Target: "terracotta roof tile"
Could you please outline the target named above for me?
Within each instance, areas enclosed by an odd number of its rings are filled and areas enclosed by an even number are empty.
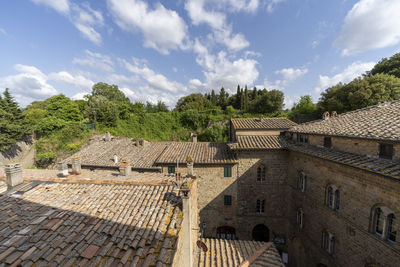
[[[245,149],[243,150],[260,149],[281,149],[285,148],[286,142],[284,138],[280,136],[270,135],[254,135],[252,136],[237,136],[237,142],[230,144],[231,149],[236,150]]]
[[[296,123],[286,118],[261,118],[263,119],[257,118],[232,118],[231,121],[234,128],[235,129],[248,129],[248,130],[252,129],[263,130],[288,129],[293,126],[297,124]]]
[[[332,117],[326,120],[319,120],[298,125],[294,127],[290,130],[290,132],[329,135],[336,136],[353,137],[383,140],[388,140],[400,142],[400,100],[394,101],[369,107],[341,114],[336,117]]]
[[[390,160],[355,154],[320,147],[316,147],[311,145],[302,144],[296,143],[298,144],[288,144],[288,150],[294,151],[306,154],[328,160],[342,164],[357,168],[393,178],[400,179],[400,165],[398,162]]]
[[[181,163],[186,163],[188,156],[192,156],[195,164],[214,164],[235,163],[236,161],[233,153],[229,147],[226,143],[197,142],[171,142],[167,147],[160,157],[156,160],[156,164],[170,164],[178,162]]]
[[[238,266],[250,257],[267,243],[255,241],[231,240],[207,238],[202,240],[206,245],[208,249],[208,252],[201,251],[198,260],[198,267],[209,266],[221,266],[236,267]],[[282,267],[284,266],[282,262],[279,254],[275,246],[272,244],[265,251],[250,264],[250,266],[261,266]]]
[[[163,266],[171,263],[175,250],[182,219],[181,212],[177,205],[179,200],[172,186],[166,185],[155,186],[147,185],[90,184],[72,183],[46,183],[40,182],[34,187],[27,184],[18,189],[20,194],[4,194],[0,196],[0,226],[2,230],[0,234],[0,263],[19,265],[56,266],[84,265],[131,264],[135,262],[144,262],[154,265],[158,263]]]

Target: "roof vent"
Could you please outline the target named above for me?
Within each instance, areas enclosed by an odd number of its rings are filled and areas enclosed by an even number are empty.
[[[330,115],[328,111],[327,111],[323,113],[323,120],[328,120],[330,117]]]

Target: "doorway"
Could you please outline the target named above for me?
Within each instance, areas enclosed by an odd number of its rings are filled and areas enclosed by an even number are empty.
[[[261,241],[268,242],[269,240],[269,231],[268,227],[263,224],[258,224],[253,228],[252,235],[253,240],[257,241]]]

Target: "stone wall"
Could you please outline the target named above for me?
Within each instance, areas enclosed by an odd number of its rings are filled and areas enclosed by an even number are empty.
[[[21,164],[23,168],[30,168],[34,166],[35,161],[35,151],[34,142],[32,137],[26,137],[25,140],[19,142],[12,146],[6,151],[0,153],[0,168],[3,168],[6,164],[11,163],[17,162]]]
[[[329,266],[364,266],[369,263],[378,263],[384,266],[394,266],[400,262],[399,235],[395,244],[382,240],[372,232],[373,224],[373,210],[378,203],[388,207],[394,211],[396,218],[400,218],[400,182],[380,176],[367,173],[359,170],[291,151],[289,162],[289,184],[293,192],[290,204],[290,214],[289,253],[290,266],[316,266],[319,262]],[[326,189],[328,185],[334,185],[340,190],[340,206],[339,211],[334,211],[325,205]],[[336,239],[336,253],[333,257],[322,249],[322,233],[325,229],[334,234]],[[304,193],[297,189],[298,171],[303,171],[307,176],[307,187]],[[304,227],[300,232],[296,220],[296,212],[300,207],[304,213]]]

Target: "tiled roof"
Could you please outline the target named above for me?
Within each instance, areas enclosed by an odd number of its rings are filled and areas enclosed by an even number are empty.
[[[284,148],[286,143],[284,138],[280,136],[270,135],[259,135],[255,136],[237,136],[237,142],[230,144],[231,149],[236,149],[240,150],[241,149],[245,150],[256,149],[282,149]]]
[[[298,144],[288,144],[289,150],[299,152],[306,154],[335,162],[357,168],[397,179],[400,179],[400,164],[395,161],[361,155],[354,154],[325,148],[308,145]]]
[[[110,141],[106,142],[101,139],[96,139],[88,145],[72,156],[67,159],[66,162],[71,163],[73,157],[79,157],[83,166],[119,167],[119,163],[114,163],[114,155],[117,155],[119,160],[124,159],[122,158],[128,159],[132,167],[138,169],[158,169],[154,166],[154,162],[159,156],[165,148],[167,142],[149,142],[142,146],[136,146],[132,139],[120,137],[118,138],[114,138]]]
[[[7,186],[6,182],[2,181],[0,181],[0,194],[6,191],[7,191]]]
[[[332,117],[326,120],[320,120],[302,124],[294,127],[290,130],[291,132],[302,133],[319,134],[336,136],[355,137],[373,139],[385,140],[400,141],[400,100],[396,100],[391,102],[365,108],[341,114],[336,117]]]
[[[13,194],[0,194],[0,265],[45,266],[115,266],[119,265],[146,266],[170,266],[175,251],[177,240],[181,225],[182,214],[177,205],[180,200],[176,197],[172,186],[97,185],[93,184],[63,183],[30,183],[24,185]]]
[[[158,164],[176,163],[177,161],[180,163],[186,163],[188,156],[192,156],[195,164],[213,164],[234,163],[236,162],[233,153],[230,149],[226,143],[197,142],[171,142],[166,149],[156,161],[157,165]]]
[[[212,239],[208,238],[202,240],[206,245],[208,249],[207,253],[202,250],[199,256],[198,267],[209,266],[221,266],[236,267],[256,253],[259,249],[263,247],[266,243],[254,241],[231,240],[219,239]],[[273,244],[249,265],[251,266],[272,266],[283,267],[282,261],[278,252]]]
[[[277,129],[287,129],[295,125],[296,125],[296,123],[286,118],[261,118],[263,119],[257,118],[235,118],[231,119],[234,129],[250,129],[265,130],[272,129],[270,130]]]

